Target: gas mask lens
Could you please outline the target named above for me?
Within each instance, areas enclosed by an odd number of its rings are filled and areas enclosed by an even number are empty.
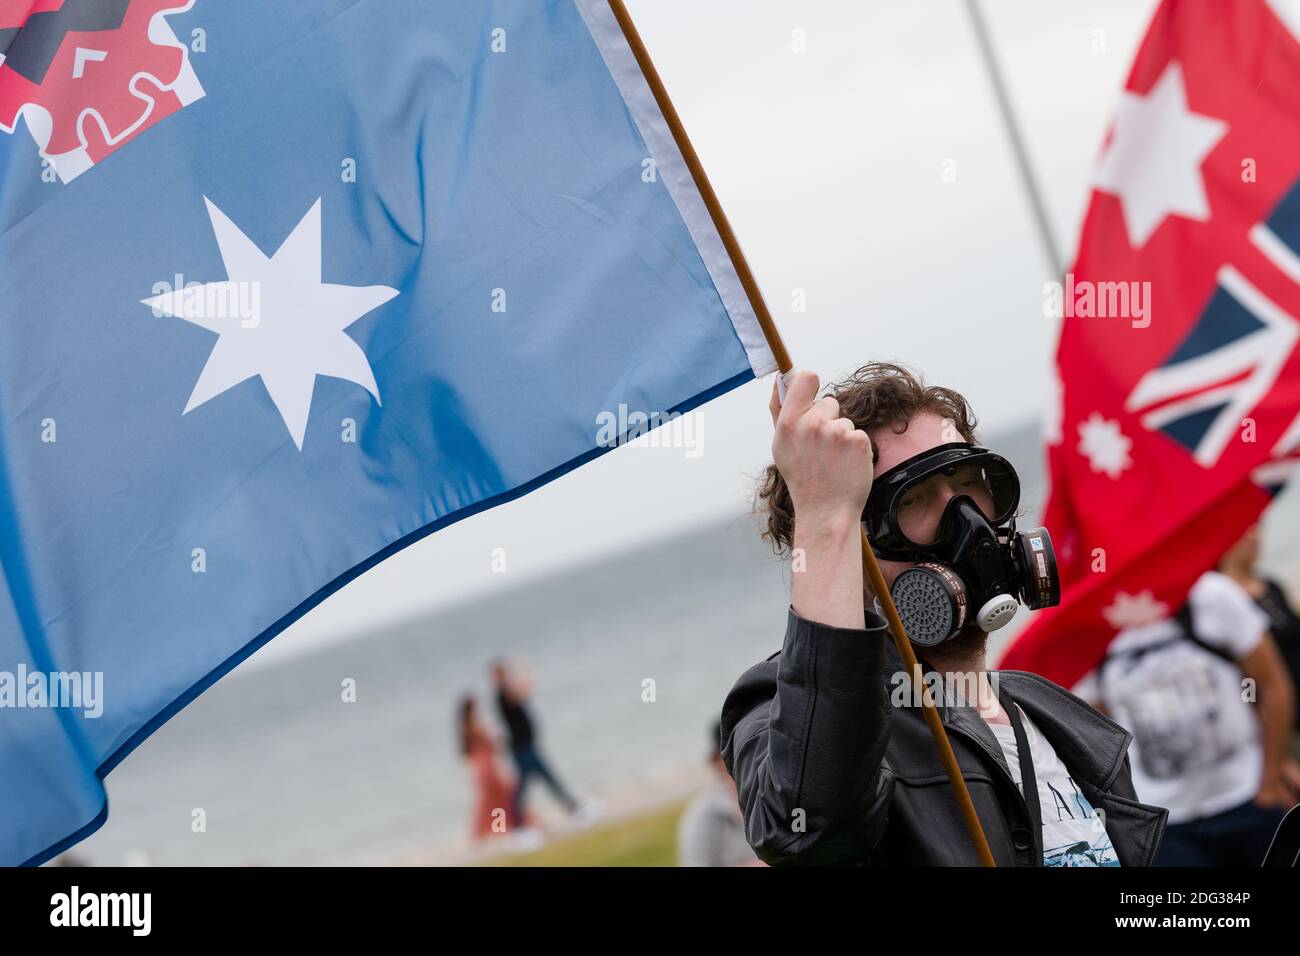
[[[940,522],[949,500],[959,495],[967,495],[989,522],[997,522],[1014,508],[1018,492],[1017,484],[1006,468],[999,467],[996,463],[973,461],[953,464],[902,489],[896,498],[895,521],[901,536],[914,545],[925,546],[934,544],[939,534]]]
[[[867,532],[880,557],[899,559],[916,559],[916,553],[932,550],[944,535],[942,523],[950,501],[959,496],[966,496],[990,524],[997,526],[1012,519],[1019,502],[1020,487],[1015,471],[1005,459],[984,449],[962,443],[937,447],[897,466],[876,478],[863,517]]]

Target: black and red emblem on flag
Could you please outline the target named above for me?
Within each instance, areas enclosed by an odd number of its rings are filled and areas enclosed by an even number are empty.
[[[139,134],[203,95],[203,88],[190,65],[187,46],[179,41],[165,17],[192,9],[195,0],[0,0],[0,132],[14,133],[21,118],[38,144],[40,154],[66,183]]]

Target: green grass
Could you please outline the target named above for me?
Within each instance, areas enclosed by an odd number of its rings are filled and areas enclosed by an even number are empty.
[[[676,825],[686,803],[682,801],[640,816],[620,820],[552,841],[537,851],[493,860],[489,865],[503,866],[573,867],[676,866]]]

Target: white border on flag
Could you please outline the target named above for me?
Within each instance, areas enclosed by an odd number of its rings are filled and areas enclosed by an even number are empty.
[[[749,299],[709,212],[620,26],[606,0],[574,0],[576,5],[650,152],[652,158],[698,250],[744,349],[755,376],[760,377],[776,370],[776,364]]]

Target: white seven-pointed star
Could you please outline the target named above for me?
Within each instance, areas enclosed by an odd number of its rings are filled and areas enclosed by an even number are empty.
[[[397,295],[399,290],[384,286],[353,287],[321,282],[321,203],[319,198],[269,259],[224,213],[204,197],[229,280],[179,289],[141,301],[159,311],[199,325],[219,336],[182,414],[254,376],[259,376],[298,448],[302,450],[316,375],[346,379],[366,388],[379,403],[379,391],[365,353],[344,330],[365,314]]]
[[[1146,97],[1123,90],[1115,115],[1112,140],[1099,166],[1094,183],[1099,190],[1119,196],[1131,245],[1140,249],[1168,214],[1179,214],[1202,222],[1209,218],[1209,208],[1200,166],[1204,159],[1226,133],[1229,126],[1223,121],[1188,111],[1181,67],[1172,60]]]
[[[1132,466],[1130,451],[1134,441],[1123,434],[1118,421],[1105,418],[1100,412],[1093,412],[1088,420],[1078,425],[1079,439],[1078,452],[1088,459],[1093,472],[1105,472],[1111,479],[1118,479],[1126,469]]]

